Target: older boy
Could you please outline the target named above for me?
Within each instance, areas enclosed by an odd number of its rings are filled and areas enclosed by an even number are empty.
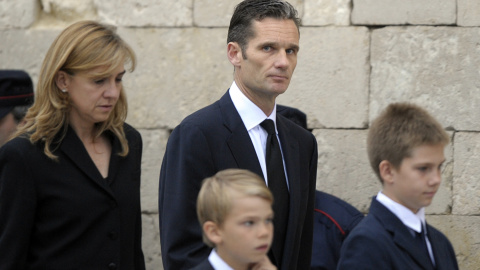
[[[458,268],[454,250],[448,239],[440,232],[425,222],[425,207],[430,204],[441,183],[441,168],[445,160],[444,153],[444,147],[449,143],[449,137],[439,123],[424,110],[414,105],[403,103],[397,103],[389,106],[372,124],[369,131],[367,143],[369,159],[372,167],[382,183],[383,189],[373,198],[368,216],[356,226],[343,244],[338,269],[446,269],[450,270]]]
[[[228,169],[219,172],[212,177],[205,179],[200,190],[197,202],[197,214],[203,230],[203,241],[209,246],[214,248],[207,259],[193,269],[197,270],[230,269],[240,270],[255,269],[276,269],[266,255],[271,245],[273,234],[273,212],[271,207],[273,202],[273,196],[261,178],[248,170],[234,169]]]

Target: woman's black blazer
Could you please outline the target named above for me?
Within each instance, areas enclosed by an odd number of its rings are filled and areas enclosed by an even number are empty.
[[[120,145],[119,141],[112,133],[107,132],[112,142],[112,151],[107,179],[103,178],[74,131],[69,127],[64,139],[55,146],[54,154],[58,156],[57,162],[44,155],[42,143],[32,144],[25,138],[15,138],[0,148],[0,270],[37,269],[127,269],[145,269],[144,259],[141,247],[140,173],[141,169],[142,140],[140,134],[133,128],[125,123],[124,127],[130,150],[126,157],[119,157]]]

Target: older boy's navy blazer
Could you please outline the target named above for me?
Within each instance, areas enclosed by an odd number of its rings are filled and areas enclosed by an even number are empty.
[[[161,168],[159,188],[159,210],[160,234],[163,264],[166,270],[190,269],[209,256],[210,250],[202,241],[202,232],[196,216],[196,199],[203,179],[212,176],[220,170],[231,168],[247,169],[263,177],[261,167],[249,135],[230,97],[228,91],[220,100],[196,112],[184,119],[180,125],[174,129],[169,139]],[[313,219],[317,161],[317,145],[315,137],[309,132],[277,113],[277,127],[286,165],[290,191],[290,203],[288,227],[282,261],[282,269],[309,269],[311,255],[313,228]]]
[[[352,231],[345,241],[342,247],[340,259],[337,269],[355,269],[360,270],[365,269],[389,269],[393,270],[398,269],[410,270],[423,269],[428,270],[433,268],[429,258],[415,243],[413,236],[409,229],[391,212],[374,197],[368,214]],[[429,240],[432,246],[434,257],[436,264],[436,270],[453,270],[458,269],[457,262],[453,248],[446,236],[431,226],[427,224],[427,229]]]
[[[126,157],[117,156],[120,149],[120,142],[113,134],[112,152],[107,180],[104,179],[92,161],[82,143],[73,130],[69,128],[61,144],[53,152],[59,157],[57,162],[44,155],[42,144],[31,144],[29,140],[24,138],[15,138],[0,148],[0,270],[27,269],[146,269],[141,244],[140,177],[142,142],[139,132],[125,124],[124,129],[129,143],[130,151]]]
[[[208,259],[208,258],[204,260],[200,263],[200,264],[193,268],[190,269],[192,270],[215,270],[211,264],[210,263]]]

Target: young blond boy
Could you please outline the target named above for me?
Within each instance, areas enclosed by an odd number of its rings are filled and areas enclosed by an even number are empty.
[[[368,216],[354,228],[342,246],[338,269],[445,269],[452,270],[458,267],[453,247],[447,238],[439,231],[425,223],[425,207],[430,204],[441,183],[442,165],[445,161],[444,150],[449,141],[449,137],[440,124],[422,108],[408,103],[396,103],[389,106],[371,125],[368,136],[367,145],[369,159],[372,167],[384,187],[372,201]]]
[[[203,230],[203,241],[209,246],[213,248],[208,258],[193,269],[198,270],[224,270],[233,269],[237,270],[258,269],[276,269],[266,255],[271,246],[273,235],[273,213],[272,209],[273,197],[270,191],[266,186],[264,180],[255,174],[247,170],[237,169],[228,169],[219,172],[214,176],[204,180],[197,199],[197,215]]]

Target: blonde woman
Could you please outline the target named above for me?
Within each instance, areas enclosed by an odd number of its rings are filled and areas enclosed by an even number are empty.
[[[126,70],[133,71],[135,67],[135,56],[133,50],[115,32],[114,28],[91,21],[82,21],[67,27],[55,40],[47,53],[40,72],[35,101],[25,117],[26,123],[7,144],[0,149],[0,269],[145,269],[141,243],[140,179],[142,142],[139,132],[124,122],[127,114],[127,102],[121,82]]]

